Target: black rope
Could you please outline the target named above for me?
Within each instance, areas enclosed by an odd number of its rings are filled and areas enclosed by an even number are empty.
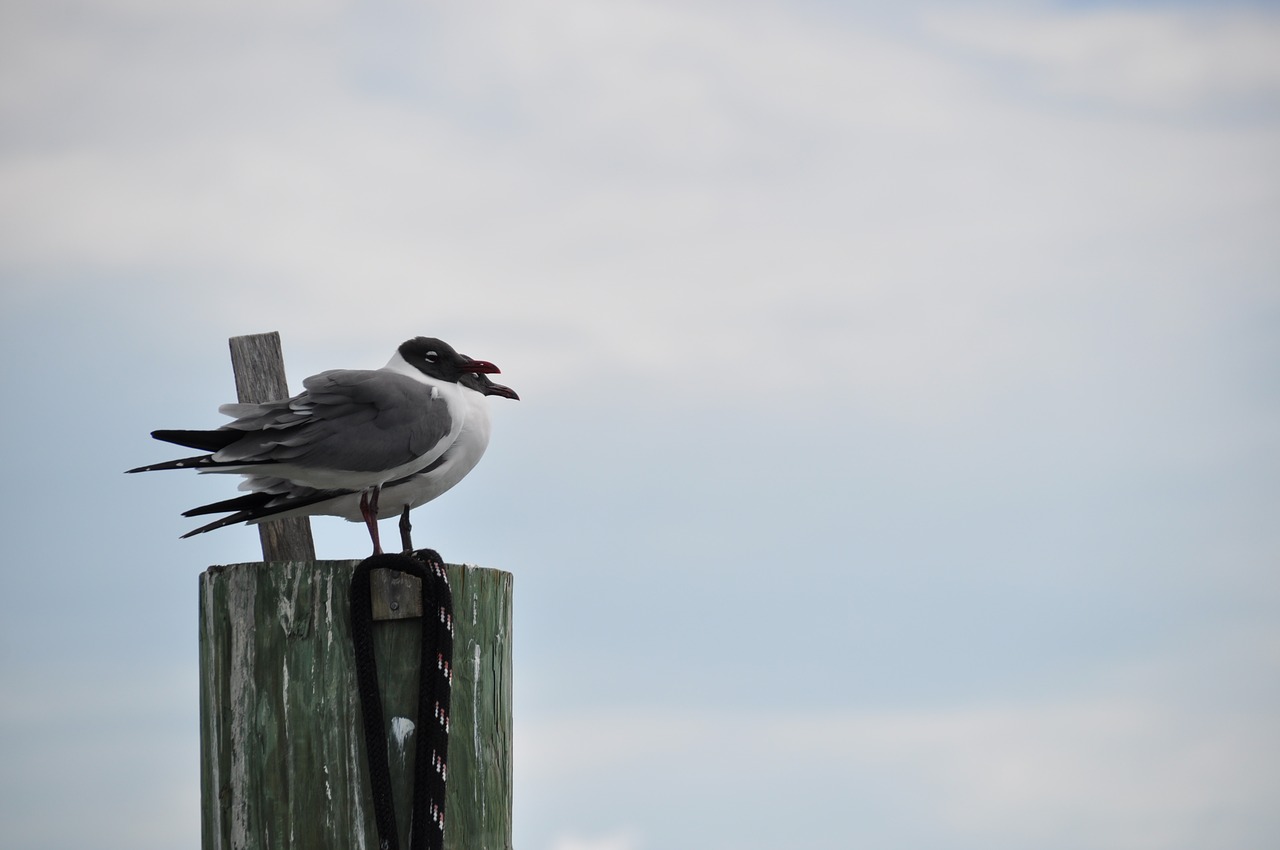
[[[418,687],[418,709],[415,724],[416,747],[409,844],[410,850],[442,850],[445,825],[445,802],[453,646],[453,609],[450,589],[442,560],[433,550],[418,550],[412,557],[396,554],[375,555],[361,562],[353,575],[350,595],[352,631],[357,681],[363,719],[371,790],[381,850],[400,850],[389,766],[388,744],[373,643],[370,574],[373,569],[391,569],[417,576],[421,581],[423,618]]]

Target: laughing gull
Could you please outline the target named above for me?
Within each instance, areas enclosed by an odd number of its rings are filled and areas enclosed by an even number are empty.
[[[460,437],[473,406],[468,396],[483,397],[460,383],[466,376],[499,373],[494,364],[464,356],[439,339],[420,337],[402,343],[385,367],[375,370],[329,370],[305,379],[303,393],[288,399],[257,404],[227,404],[218,409],[235,420],[215,430],[157,430],[153,438],[211,453],[130,469],[128,473],[167,469],[195,469],[200,472],[243,474],[251,488],[269,487],[278,481],[314,490],[358,493],[358,510],[369,531],[376,555],[381,553],[377,524],[381,489],[387,484],[411,477],[437,463]]]
[[[498,396],[518,400],[519,396],[510,388],[495,383],[482,373],[468,373],[459,378],[467,408],[464,424],[456,439],[437,460],[421,471],[383,484],[379,497],[378,520],[400,515],[402,545],[406,554],[413,549],[408,516],[411,510],[436,498],[457,484],[476,466],[487,447],[490,435],[490,421],[485,396]],[[275,477],[252,475],[241,484],[241,489],[253,491],[243,496],[198,507],[183,513],[188,517],[225,513],[229,515],[182,535],[188,537],[238,523],[253,524],[290,517],[323,515],[341,517],[354,522],[363,521],[359,492],[352,490],[325,490],[308,487]]]

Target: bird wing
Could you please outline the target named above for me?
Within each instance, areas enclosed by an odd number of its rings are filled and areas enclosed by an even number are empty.
[[[405,375],[386,370],[330,370],[304,380],[305,391],[289,400],[259,404],[224,405],[220,410],[237,418],[223,428],[244,432],[241,438],[213,453],[212,460],[219,464],[252,463],[282,463],[300,467],[371,472],[397,468],[433,453],[438,455],[448,446],[461,424],[452,416],[446,398],[434,388]]]

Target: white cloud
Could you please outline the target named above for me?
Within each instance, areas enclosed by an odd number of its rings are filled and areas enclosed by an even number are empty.
[[[1065,81],[1093,68],[1139,99],[1146,66],[1190,53],[1221,89],[1269,92],[1267,64],[1252,45],[1279,26],[1271,15],[1243,20],[1197,12],[1012,14],[961,10],[935,17],[929,38],[853,15],[833,21],[762,3],[741,12],[716,5],[567,2],[434,8],[403,20],[389,68],[369,68],[385,30],[353,8],[320,13],[295,28],[273,18],[246,40],[233,14],[208,22],[165,13],[157,30],[128,15],[98,36],[41,20],[21,61],[39,70],[9,107],[17,122],[52,142],[16,146],[0,164],[6,257],[34,287],[107,269],[138,279],[199,282],[203,313],[216,323],[238,322],[250,305],[295,338],[328,339],[341,323],[350,335],[399,338],[429,325],[506,328],[533,372],[568,384],[598,369],[680,378],[696,362],[728,389],[749,389],[755,380],[839,391],[914,418],[972,404],[1063,368],[1092,378],[1122,342],[1103,338],[1093,355],[1065,357],[1104,306],[1145,304],[1124,334],[1159,347],[1168,326],[1195,321],[1208,301],[1249,286],[1273,261],[1267,225],[1280,207],[1273,171],[1276,129],[1146,122],[1139,113],[1082,115],[1023,100],[991,81],[983,56],[1035,59]],[[762,340],[778,350],[802,348],[837,381],[757,352]],[[1134,83],[1095,56],[1127,55],[1139,47]],[[979,58],[935,51],[938,37],[978,51]],[[48,57],[77,56],[74,85]]]
[[[1280,20],[1267,10],[1243,8],[1156,7],[1143,9],[1128,8],[1063,11],[1041,7],[1033,11],[941,12],[927,16],[936,34],[990,58],[1011,61],[1015,73],[1030,74],[1032,81],[1055,93],[1118,106],[1162,110],[1186,110],[1264,106],[1274,110],[1280,97]]]

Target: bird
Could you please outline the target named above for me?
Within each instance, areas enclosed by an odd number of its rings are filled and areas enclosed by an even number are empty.
[[[462,394],[467,404],[466,420],[457,438],[437,460],[421,471],[383,484],[379,497],[379,520],[400,515],[399,527],[403,552],[413,552],[409,512],[436,498],[461,481],[478,463],[487,447],[490,435],[490,421],[485,397],[496,395],[518,401],[519,395],[511,388],[495,383],[484,373],[466,373],[457,382],[468,391]],[[253,524],[290,517],[323,515],[340,517],[355,522],[363,521],[359,491],[315,489],[280,478],[253,475],[248,477],[239,487],[250,492],[242,496],[193,508],[183,513],[186,518],[225,512],[229,515],[184,534],[184,538],[240,523]]]
[[[365,522],[376,554],[382,553],[377,524],[380,515],[379,498],[384,485],[409,479],[439,463],[463,433],[469,417],[484,401],[479,376],[501,373],[492,362],[470,358],[436,337],[416,337],[401,344],[386,365],[376,370],[328,370],[303,380],[304,392],[285,400],[222,405],[218,410],[234,420],[214,430],[153,430],[153,438],[209,453],[130,469],[128,473],[189,468],[204,473],[232,473],[247,476],[244,484],[256,494],[295,487],[320,492],[354,495],[359,517]],[[478,461],[488,436],[487,413],[455,455],[455,467],[471,463],[458,479]]]

